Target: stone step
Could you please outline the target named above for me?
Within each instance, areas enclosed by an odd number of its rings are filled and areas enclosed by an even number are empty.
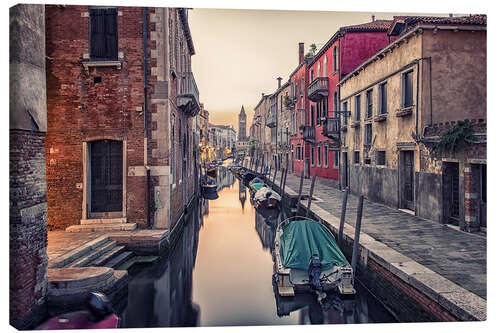
[[[113,231],[129,231],[134,230],[138,227],[136,223],[107,223],[103,224],[91,224],[75,225],[71,226],[66,229],[67,232],[90,232]]]
[[[90,263],[109,251],[116,247],[116,241],[108,241],[108,242],[95,249],[89,253],[74,261],[67,265],[65,266],[68,267],[78,267],[93,266],[95,265],[90,265]]]
[[[130,259],[134,256],[134,253],[130,251],[126,251],[124,252],[123,252],[114,258],[104,264],[105,267],[117,268],[118,267]]]
[[[127,218],[100,218],[98,219],[90,219],[80,220],[81,225],[86,225],[105,224],[122,224],[127,223]]]
[[[110,238],[107,236],[101,236],[78,247],[50,261],[49,262],[49,268],[61,268],[68,265],[68,264],[77,260],[83,256],[89,253],[106,243],[110,242]]]
[[[89,266],[104,266],[105,263],[121,254],[125,249],[125,246],[116,246],[100,256],[89,264]]]

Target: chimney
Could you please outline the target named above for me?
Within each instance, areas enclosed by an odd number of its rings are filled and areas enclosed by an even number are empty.
[[[372,22],[376,21],[375,20],[375,15],[372,15]]]
[[[299,64],[301,64],[303,62],[304,58],[304,43],[302,42],[300,43],[299,44]]]
[[[265,94],[266,93],[261,93],[262,97],[263,98]]]
[[[280,77],[277,78],[278,82],[278,90],[281,86],[281,82],[282,78]]]

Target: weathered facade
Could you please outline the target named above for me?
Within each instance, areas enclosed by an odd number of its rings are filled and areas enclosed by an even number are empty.
[[[46,9],[47,55],[47,92],[48,132],[46,146],[47,153],[48,227],[52,229],[67,228],[71,230],[95,230],[101,223],[116,223],[119,229],[132,229],[136,225],[142,228],[172,228],[180,218],[194,191],[197,154],[196,129],[193,118],[199,110],[198,90],[192,74],[190,57],[195,53],[188,25],[186,9],[125,7],[60,6],[48,5]]]
[[[474,231],[486,225],[485,207],[486,203],[486,16],[477,15],[468,17],[435,18],[409,17],[396,18],[388,34],[398,38],[361,65],[339,83],[342,109],[350,111],[350,117],[345,118],[345,130],[342,134],[342,151],[347,157],[345,184],[356,194],[363,194],[371,200],[394,207],[407,209],[424,218],[446,223],[459,224],[462,230]],[[443,140],[445,131],[471,126],[475,139],[475,143],[468,142],[463,150],[433,150]]]
[[[263,92],[260,100],[254,109],[254,113],[250,130],[250,148],[253,144],[253,154],[254,159],[264,159],[264,164],[269,165],[270,157],[271,132],[270,128],[266,127],[267,116],[271,101],[271,95],[265,95]]]
[[[47,281],[47,233],[46,229],[47,207],[45,164],[45,146],[47,126],[46,109],[45,58],[45,35],[44,6],[20,4],[10,8],[10,50],[9,67],[10,71],[9,120],[10,129],[9,134],[9,204],[9,323],[17,329],[25,329],[33,326],[46,315]]]

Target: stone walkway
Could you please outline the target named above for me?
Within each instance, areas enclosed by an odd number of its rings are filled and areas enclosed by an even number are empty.
[[[365,200],[364,205],[361,231],[451,281],[486,300],[486,237],[476,234],[466,233],[435,222],[417,217],[405,212]],[[328,180],[317,177],[314,190],[313,198],[319,198],[314,203],[336,217],[340,219],[343,192],[334,188]],[[350,195],[348,200],[346,214],[346,223],[354,227],[356,220],[358,197]],[[294,191],[298,194],[300,181],[300,177],[288,173],[286,182],[287,192]],[[302,195],[307,195],[310,189],[311,179],[304,179]],[[279,172],[275,179],[275,184],[279,187],[280,177]],[[307,206],[307,200],[302,200],[302,205]]]
[[[48,259],[50,260],[58,257],[85,244],[86,243],[98,238],[106,233],[102,232],[85,232],[73,233],[62,231],[48,231],[47,235],[48,241],[47,251]]]

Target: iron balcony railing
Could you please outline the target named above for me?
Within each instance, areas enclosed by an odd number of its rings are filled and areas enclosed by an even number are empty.
[[[325,97],[328,97],[328,92],[329,82],[328,77],[318,77],[310,83],[308,87],[308,96],[309,100],[316,102],[319,101]]]
[[[329,117],[328,116],[323,123],[322,134],[327,137],[334,139],[339,139],[340,137],[340,118],[336,117],[335,118]]]
[[[302,135],[303,140],[309,142],[314,142],[315,140],[315,130],[313,126],[305,125],[307,126],[303,126]]]
[[[267,117],[266,120],[266,126],[270,128],[272,128],[277,126],[277,117],[275,112],[270,112]]]
[[[192,72],[185,72],[178,75],[179,85],[179,89],[177,97],[177,107],[190,116],[196,116],[200,110],[199,96],[199,92]]]

